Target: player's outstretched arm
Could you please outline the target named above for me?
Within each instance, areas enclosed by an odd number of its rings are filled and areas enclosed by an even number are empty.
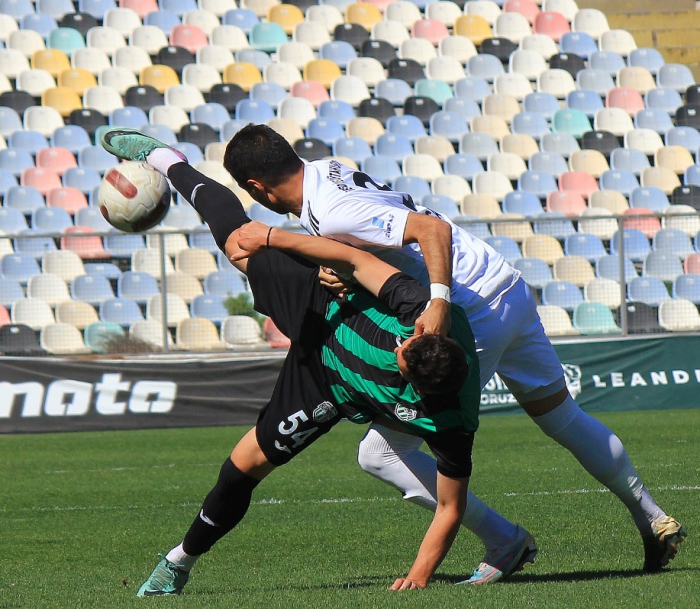
[[[452,545],[461,525],[466,508],[466,501],[469,478],[450,478],[438,473],[437,478],[437,508],[432,522],[425,535],[420,547],[415,561],[408,574],[405,578],[397,578],[389,590],[398,590],[421,589],[427,587],[430,579],[443,560]]]
[[[452,280],[452,232],[449,224],[433,216],[416,213],[409,213],[404,231],[403,244],[417,243],[421,249],[431,283],[450,287]],[[422,315],[416,320],[415,329],[415,334],[430,333],[447,335],[450,327],[450,309],[449,302],[443,298],[432,296],[430,305]]]
[[[236,263],[268,247],[298,254],[317,264],[330,267],[340,273],[351,277],[371,293],[376,296],[388,278],[400,271],[396,268],[382,261],[369,253],[326,238],[299,234],[268,226],[258,222],[250,222],[235,231],[227,244],[227,253],[232,262]]]

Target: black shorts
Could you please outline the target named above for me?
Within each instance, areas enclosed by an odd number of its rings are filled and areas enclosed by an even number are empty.
[[[321,350],[328,327],[325,323],[325,311],[332,297],[320,284],[318,277],[318,266],[298,257],[274,250],[267,250],[249,259],[247,273],[249,283],[254,296],[256,310],[272,318],[275,324],[292,342],[270,400],[260,413],[256,427],[257,440],[267,459],[274,465],[283,465],[322,435],[328,432],[342,417],[332,395],[321,358]]]

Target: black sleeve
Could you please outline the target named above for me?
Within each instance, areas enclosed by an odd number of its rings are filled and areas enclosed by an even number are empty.
[[[405,325],[413,325],[415,321],[424,311],[430,299],[430,291],[414,279],[405,273],[397,272],[388,279],[379,291],[378,299],[395,313],[399,322]]]
[[[471,476],[472,466],[471,456],[474,437],[474,433],[461,428],[455,428],[434,433],[423,437],[436,458],[438,472],[447,477],[454,478],[463,478]]]

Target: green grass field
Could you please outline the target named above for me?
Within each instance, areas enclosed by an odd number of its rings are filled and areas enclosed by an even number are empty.
[[[245,429],[223,428],[13,436],[0,438],[0,608],[112,608],[154,606],[201,608],[454,608],[579,607],[689,608],[700,606],[700,557],[695,536],[700,512],[700,466],[698,460],[699,410],[609,414],[599,416],[622,437],[634,462],[661,506],[683,522],[691,535],[666,573],[642,575],[642,543],[623,505],[582,470],[569,454],[549,440],[524,416],[485,416],[474,449],[475,469],[471,489],[496,509],[530,529],[541,547],[537,563],[504,583],[476,588],[451,585],[469,574],[484,553],[476,538],[462,531],[429,590],[399,593],[386,591],[394,578],[408,571],[431,514],[403,501],[396,492],[362,472],[355,463],[356,447],[365,429],[345,422],[259,486],[243,523],[199,562],[181,598],[136,599],[135,592],[157,562],[157,555],[179,542],[217,475],[219,466]]]

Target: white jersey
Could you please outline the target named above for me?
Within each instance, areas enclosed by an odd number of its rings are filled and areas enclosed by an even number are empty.
[[[452,226],[453,277],[451,299],[464,309],[467,315],[472,315],[485,307],[516,282],[520,273],[508,264],[502,256],[487,244],[451,222],[447,217],[414,203],[409,195],[394,191],[374,181],[366,174],[352,169],[334,160],[328,161],[321,160],[305,164],[303,183],[303,204],[299,222],[309,233],[327,237],[369,250],[424,284],[429,286],[429,279],[420,248],[416,243],[403,246],[403,235],[408,216],[412,211],[438,216]]]

